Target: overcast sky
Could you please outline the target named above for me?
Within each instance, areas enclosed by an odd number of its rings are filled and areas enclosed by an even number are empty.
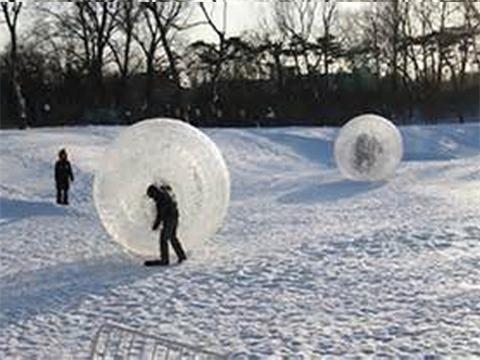
[[[239,0],[228,0],[228,12],[227,31],[229,35],[236,35],[246,30],[254,29],[258,26],[259,20],[268,10],[270,5],[265,1]],[[191,32],[190,36],[196,39],[201,38],[207,40],[214,40],[215,36],[211,29],[206,26],[196,28]],[[9,41],[9,36],[6,26],[3,24],[0,27],[0,47],[2,50]],[[341,6],[343,9],[354,10],[358,9],[365,5],[365,2],[360,1],[342,2]],[[215,8],[214,14],[216,19],[220,21],[222,14],[222,5],[218,4]],[[24,24],[28,23],[28,16],[24,12],[19,21]],[[1,18],[3,23],[3,14]]]

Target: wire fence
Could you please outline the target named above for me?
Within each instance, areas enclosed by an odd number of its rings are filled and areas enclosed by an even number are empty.
[[[173,360],[227,360],[229,356],[216,353],[204,350],[198,347],[164,339],[144,333],[118,324],[108,323],[101,326],[96,334],[92,344],[90,359],[95,360]]]

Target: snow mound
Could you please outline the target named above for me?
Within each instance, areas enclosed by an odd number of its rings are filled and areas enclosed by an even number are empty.
[[[191,249],[212,236],[221,225],[226,214],[229,201],[229,174],[224,160],[217,146],[203,133],[181,121],[166,119],[154,119],[141,122],[124,130],[108,149],[96,173],[94,185],[94,198],[97,210],[106,229],[115,240],[138,255],[158,255],[158,233],[151,230],[156,214],[155,204],[146,195],[146,188],[152,184],[168,184],[172,189],[178,205],[180,215],[178,234],[187,249]]]

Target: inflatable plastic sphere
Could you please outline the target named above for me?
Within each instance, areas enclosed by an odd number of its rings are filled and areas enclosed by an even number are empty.
[[[168,119],[154,119],[143,121],[125,129],[108,148],[95,176],[94,187],[94,201],[100,217],[106,229],[115,241],[137,254],[159,257],[159,231],[151,231],[156,214],[155,204],[145,193],[150,184],[170,186],[178,204],[179,216],[178,236],[187,252],[212,236],[221,226],[228,208],[230,192],[230,181],[228,169],[218,148],[207,136],[195,128],[181,121]]]
[[[394,176],[396,170],[403,156],[403,146],[401,134],[394,124],[382,117],[375,115],[367,114],[355,118],[347,123],[341,130],[335,142],[334,150],[336,163],[343,175],[349,179],[361,181],[376,181],[388,179]]]

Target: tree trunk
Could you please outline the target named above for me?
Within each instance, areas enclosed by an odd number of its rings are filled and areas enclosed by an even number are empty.
[[[9,3],[2,3],[1,6],[6,20],[7,26],[9,30],[11,43],[10,60],[10,68],[12,79],[12,85],[17,99],[19,120],[18,121],[18,125],[20,129],[25,129],[28,124],[27,117],[26,100],[22,92],[22,88],[19,80],[17,50],[17,25],[18,15],[22,7],[22,3],[17,4],[13,3],[13,8],[9,9]],[[13,12],[9,13],[11,9]]]
[[[152,107],[153,103],[154,78],[155,74],[154,67],[154,53],[147,55],[147,64],[146,79],[145,88],[146,110],[146,116],[153,116],[153,111]]]
[[[399,8],[399,1],[397,0],[392,1],[393,11],[393,16],[392,22],[393,20],[392,48],[393,52],[392,57],[392,89],[395,95],[398,89],[398,53],[399,31],[399,19],[400,15]]]
[[[277,88],[280,95],[283,91],[284,81],[283,68],[281,62],[280,54],[279,53],[275,53],[274,56],[275,65],[277,74]]]
[[[167,37],[167,31],[163,25],[159,24],[160,33],[163,47],[167,56],[167,58],[169,63],[169,67],[174,83],[175,83],[178,90],[181,88],[180,79],[179,73],[176,64],[176,60],[174,55]],[[162,20],[158,18],[158,22]]]

